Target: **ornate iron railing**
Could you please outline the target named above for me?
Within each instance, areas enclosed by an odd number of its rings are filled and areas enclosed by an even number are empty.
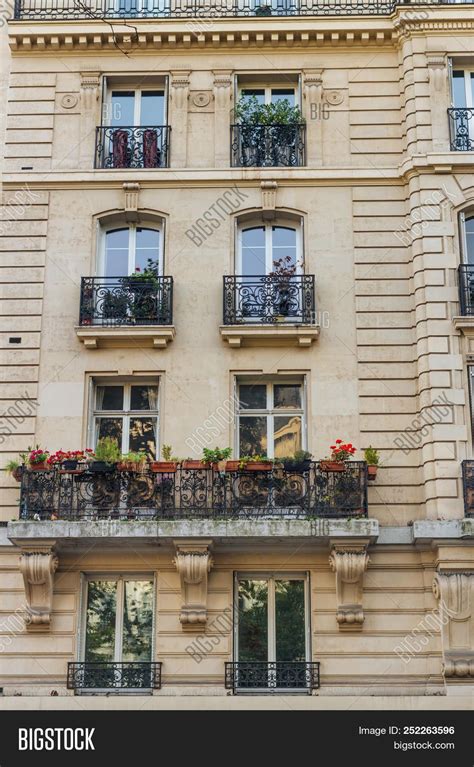
[[[299,167],[305,165],[305,146],[306,128],[305,124],[291,125],[267,125],[237,124],[231,126],[231,162],[233,167]]]
[[[158,277],[143,281],[133,277],[83,277],[81,281],[81,292],[79,325],[84,326],[93,325],[112,326],[135,325],[171,325],[173,321],[173,278],[168,276]]]
[[[179,468],[174,473],[155,473],[148,468],[140,473],[114,470],[109,472],[94,472],[87,470],[64,471],[57,467],[46,471],[23,470],[21,479],[20,518],[26,520],[60,519],[65,520],[153,520],[187,518],[234,519],[257,518],[299,518],[328,517],[337,518],[367,516],[367,466],[365,462],[349,461],[342,472],[327,472],[319,462],[308,462],[308,467],[300,470],[287,470],[275,467],[270,471],[249,471],[221,472],[214,468],[191,469]]]
[[[448,108],[450,135],[450,148],[454,151],[474,151],[474,108]]]
[[[320,662],[294,661],[261,662],[240,661],[236,662],[225,662],[225,687],[236,693],[248,691],[264,691],[268,692],[281,691],[303,691],[309,694],[320,686]]]
[[[474,517],[474,460],[463,460],[462,465],[463,495],[464,499],[464,509],[465,517]]]
[[[285,277],[267,275],[265,276],[224,276],[223,321],[225,325],[262,323],[263,324],[315,324],[315,275],[297,275]]]
[[[468,264],[461,264],[458,268],[459,289],[460,311],[462,316],[474,315],[474,265]]]
[[[172,129],[168,126],[149,126],[145,127],[127,126],[120,127],[98,126],[96,132],[95,168],[108,169],[122,169],[126,168],[143,169],[167,168],[169,163],[170,134]]]
[[[68,662],[67,689],[77,690],[90,689],[113,691],[152,690],[161,688],[161,662]]]

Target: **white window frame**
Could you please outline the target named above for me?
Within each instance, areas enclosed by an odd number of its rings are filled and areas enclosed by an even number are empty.
[[[105,381],[94,381],[92,392],[91,422],[90,431],[91,439],[90,443],[94,449],[97,443],[98,421],[101,418],[122,418],[122,444],[118,446],[124,455],[130,450],[129,444],[130,434],[130,420],[133,418],[140,418],[149,417],[150,419],[155,418],[156,422],[156,457],[160,455],[160,399],[161,387],[159,379],[153,381],[140,379],[132,381],[109,380]],[[110,411],[106,410],[99,410],[96,404],[97,386],[123,387],[124,391],[124,397],[123,410]],[[158,390],[156,410],[141,410],[133,411],[130,409],[131,397],[131,390],[132,386],[156,386]]]
[[[167,125],[167,90],[165,85],[151,86],[137,88],[124,85],[117,86],[109,85],[106,92],[105,109],[105,115],[108,119],[104,121],[104,125],[108,124],[108,127],[122,127],[120,126],[113,126],[113,106],[112,101],[113,93],[134,93],[134,121],[132,126],[121,126],[124,127],[161,127]],[[163,92],[163,120],[162,125],[144,126],[141,125],[141,110],[142,94],[148,92]]]
[[[115,637],[114,656],[113,663],[121,663],[123,651],[123,633],[125,594],[125,581],[148,581],[152,583],[153,588],[152,640],[151,645],[150,662],[154,662],[155,654],[156,617],[157,605],[157,594],[156,573],[136,573],[110,574],[101,572],[97,573],[83,574],[81,598],[81,627],[78,657],[79,662],[85,662],[87,630],[87,611],[89,582],[94,581],[101,581],[114,582],[118,583],[117,592],[115,626]]]
[[[452,68],[454,78],[454,72],[463,72],[464,76],[464,86],[466,102],[466,108],[474,108],[474,99],[473,88],[471,84],[471,75],[474,74],[474,67],[467,68],[463,67],[457,67],[454,62]],[[454,103],[454,89],[452,92],[453,105],[455,108],[459,106]]]
[[[292,90],[294,94],[294,103],[295,107],[300,107],[299,98],[299,93],[298,84],[292,82],[270,83],[263,80],[247,83],[238,82],[238,97],[239,99],[244,96],[244,91],[251,90],[264,90],[264,102],[266,106],[272,103],[272,90],[279,90],[283,89],[288,90]]]
[[[251,580],[268,581],[268,612],[267,617],[268,655],[267,662],[276,662],[276,624],[275,601],[275,581],[282,580],[297,580],[304,581],[305,632],[305,662],[311,661],[311,625],[310,592],[310,577],[308,571],[287,573],[278,571],[272,572],[251,572],[239,571],[234,573],[234,660],[239,662],[239,580]]]
[[[128,276],[135,272],[136,262],[136,249],[137,229],[148,229],[159,232],[158,272],[160,276],[163,275],[163,252],[164,226],[157,223],[149,224],[145,221],[139,224],[133,223],[127,224],[126,222],[114,224],[101,228],[100,237],[100,245],[97,271],[101,277],[105,275],[107,247],[107,234],[114,231],[123,230],[128,231]]]
[[[459,215],[460,228],[461,244],[461,248],[462,264],[469,264],[468,255],[467,237],[466,228],[466,218],[470,219],[473,218],[474,220],[474,210],[469,211],[461,211]],[[474,260],[471,264],[474,265]]]
[[[274,270],[274,260],[272,236],[274,227],[292,229],[296,234],[296,270],[295,274],[299,275],[304,273],[303,235],[302,226],[302,222],[287,218],[280,218],[275,221],[270,222],[254,220],[239,223],[237,231],[237,242],[236,275],[243,276],[242,256],[243,232],[250,229],[259,229],[264,228],[265,232],[265,262],[266,274]]]
[[[306,391],[304,379],[274,378],[270,380],[252,379],[236,376],[236,405],[237,409],[234,448],[234,455],[240,456],[240,418],[247,416],[265,417],[267,425],[267,450],[266,454],[268,458],[274,458],[274,422],[275,416],[301,416],[301,436],[302,442],[301,449],[306,451],[307,447]],[[274,386],[279,384],[299,385],[301,390],[301,409],[274,408]],[[266,385],[266,393],[267,409],[245,409],[240,407],[240,385],[253,385]]]

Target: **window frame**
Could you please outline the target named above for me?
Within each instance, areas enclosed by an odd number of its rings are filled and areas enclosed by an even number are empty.
[[[118,380],[93,380],[92,385],[89,432],[90,440],[89,444],[95,449],[97,442],[97,426],[99,418],[122,418],[122,443],[119,447],[123,455],[130,451],[130,418],[148,417],[156,419],[156,451],[155,458],[160,455],[161,448],[160,441],[160,415],[161,381],[159,377],[153,380],[139,379],[130,381]],[[131,390],[132,386],[157,386],[157,405],[156,410],[142,410],[138,411],[124,408],[126,404],[131,405]],[[98,386],[124,387],[124,406],[122,410],[98,410],[96,403],[97,390]]]
[[[163,127],[167,125],[168,112],[167,101],[167,91],[166,84],[154,86],[136,87],[132,85],[126,88],[126,84],[115,86],[108,83],[104,99],[105,112],[103,124],[110,128],[131,127]],[[163,96],[163,120],[161,124],[151,125],[141,125],[142,99],[142,94],[147,92],[162,92]],[[113,125],[113,93],[134,93],[134,118],[133,125],[129,126]]]
[[[452,65],[451,86],[451,92],[452,106],[455,108],[468,108],[466,109],[474,108],[474,67],[457,67],[454,62]],[[455,72],[463,72],[464,92],[466,104],[465,107],[456,105],[454,101],[454,86],[453,84]]]
[[[460,242],[461,260],[462,264],[472,264],[474,267],[474,251],[473,254],[473,259],[471,263],[469,260],[469,251],[467,243],[466,220],[474,220],[474,209],[464,210],[459,213],[460,235]]]
[[[275,416],[286,416],[295,415],[301,417],[301,450],[307,450],[307,414],[306,391],[306,381],[305,376],[297,379],[289,377],[263,379],[259,378],[254,379],[243,376],[236,376],[236,425],[234,439],[234,454],[240,457],[240,423],[241,417],[252,416],[262,416],[266,418],[267,449],[266,454],[268,458],[274,458],[274,422]],[[274,386],[279,384],[299,385],[301,389],[301,409],[274,409]],[[266,395],[267,409],[244,409],[240,407],[240,385],[253,385],[266,385]]]
[[[99,276],[106,278],[105,273],[107,258],[107,234],[116,231],[120,231],[124,230],[128,231],[128,275],[110,275],[114,277],[119,276],[127,276],[131,275],[135,272],[136,264],[136,251],[137,229],[145,229],[159,232],[158,272],[161,277],[164,272],[164,223],[154,222],[149,223],[145,220],[139,224],[132,222],[128,223],[124,221],[120,222],[111,223],[100,228],[100,244],[98,253],[97,266],[96,270]]]
[[[300,275],[304,274],[305,268],[303,230],[303,224],[301,220],[297,220],[290,217],[281,216],[271,222],[255,219],[250,219],[247,221],[237,222],[237,234],[235,268],[235,276],[253,276],[243,274],[243,262],[242,253],[243,231],[253,229],[264,229],[265,233],[265,274],[268,275],[273,269],[273,244],[272,240],[273,228],[281,228],[294,230],[296,234],[296,275]]]
[[[243,83],[238,81],[238,89],[237,96],[239,101],[244,95],[244,91],[253,90],[264,90],[264,104],[268,105],[272,103],[272,90],[292,90],[294,95],[294,106],[300,108],[301,108],[299,96],[299,92],[298,83],[287,82],[285,83],[279,83],[262,80],[257,80],[253,82]]]

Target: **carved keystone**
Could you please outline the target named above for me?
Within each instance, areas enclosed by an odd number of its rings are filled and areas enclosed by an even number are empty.
[[[48,631],[50,627],[52,607],[54,574],[58,566],[58,558],[54,552],[54,541],[45,541],[38,545],[23,545],[19,565],[24,581],[26,604],[26,625],[29,630]]]
[[[433,592],[439,603],[439,608],[444,662],[443,669],[445,677],[474,677],[474,571],[469,572],[440,572],[435,575],[433,583]]]
[[[336,575],[336,584],[337,608],[336,619],[340,628],[356,630],[361,629],[364,619],[364,615],[362,603],[363,589],[363,575],[367,568],[369,560],[366,543],[362,546],[337,545],[334,545],[329,558],[330,567]]]
[[[211,540],[197,542],[189,541],[175,541],[176,555],[173,561],[179,573],[181,582],[182,605],[180,615],[180,622],[187,628],[200,628],[207,622],[207,598],[208,576],[213,563],[210,551]]]

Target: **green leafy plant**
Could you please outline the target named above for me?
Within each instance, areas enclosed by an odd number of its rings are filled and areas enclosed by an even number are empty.
[[[17,471],[20,467],[20,465],[19,461],[13,460],[9,460],[5,466],[5,470],[9,475],[13,475],[13,473]]]
[[[371,446],[367,447],[364,452],[364,457],[368,465],[378,466],[379,464],[380,458],[379,454],[377,450]]]
[[[269,458],[265,455],[256,454],[250,456],[246,455],[239,457],[239,468],[243,469],[250,463],[274,463],[273,459]]]
[[[284,457],[279,460],[283,465],[286,470],[289,470],[300,467],[301,465],[306,463],[312,460],[312,454],[305,450],[297,450],[293,456]]]
[[[222,449],[216,446],[214,449],[203,448],[203,462],[207,464],[211,464],[230,459],[233,450],[229,447]]]
[[[28,454],[21,454],[21,458],[27,463],[33,466],[45,463],[49,456],[49,451],[42,449],[37,444],[35,448],[28,447]]]
[[[143,464],[147,462],[147,455],[142,451],[137,452],[131,451],[126,454],[122,456],[122,461],[137,464]]]
[[[120,452],[117,439],[108,436],[100,439],[97,444],[95,451],[92,455],[93,459],[98,462],[103,462],[109,464],[114,464],[119,462],[121,458],[121,452]]]
[[[163,445],[162,447],[162,451],[161,451],[164,461],[172,461],[172,446],[170,445]]]
[[[285,125],[296,125],[304,123],[304,118],[298,106],[293,107],[288,99],[283,99],[271,104],[260,104],[256,96],[242,96],[236,105],[234,115],[237,122],[246,125],[266,125],[270,126]]]

